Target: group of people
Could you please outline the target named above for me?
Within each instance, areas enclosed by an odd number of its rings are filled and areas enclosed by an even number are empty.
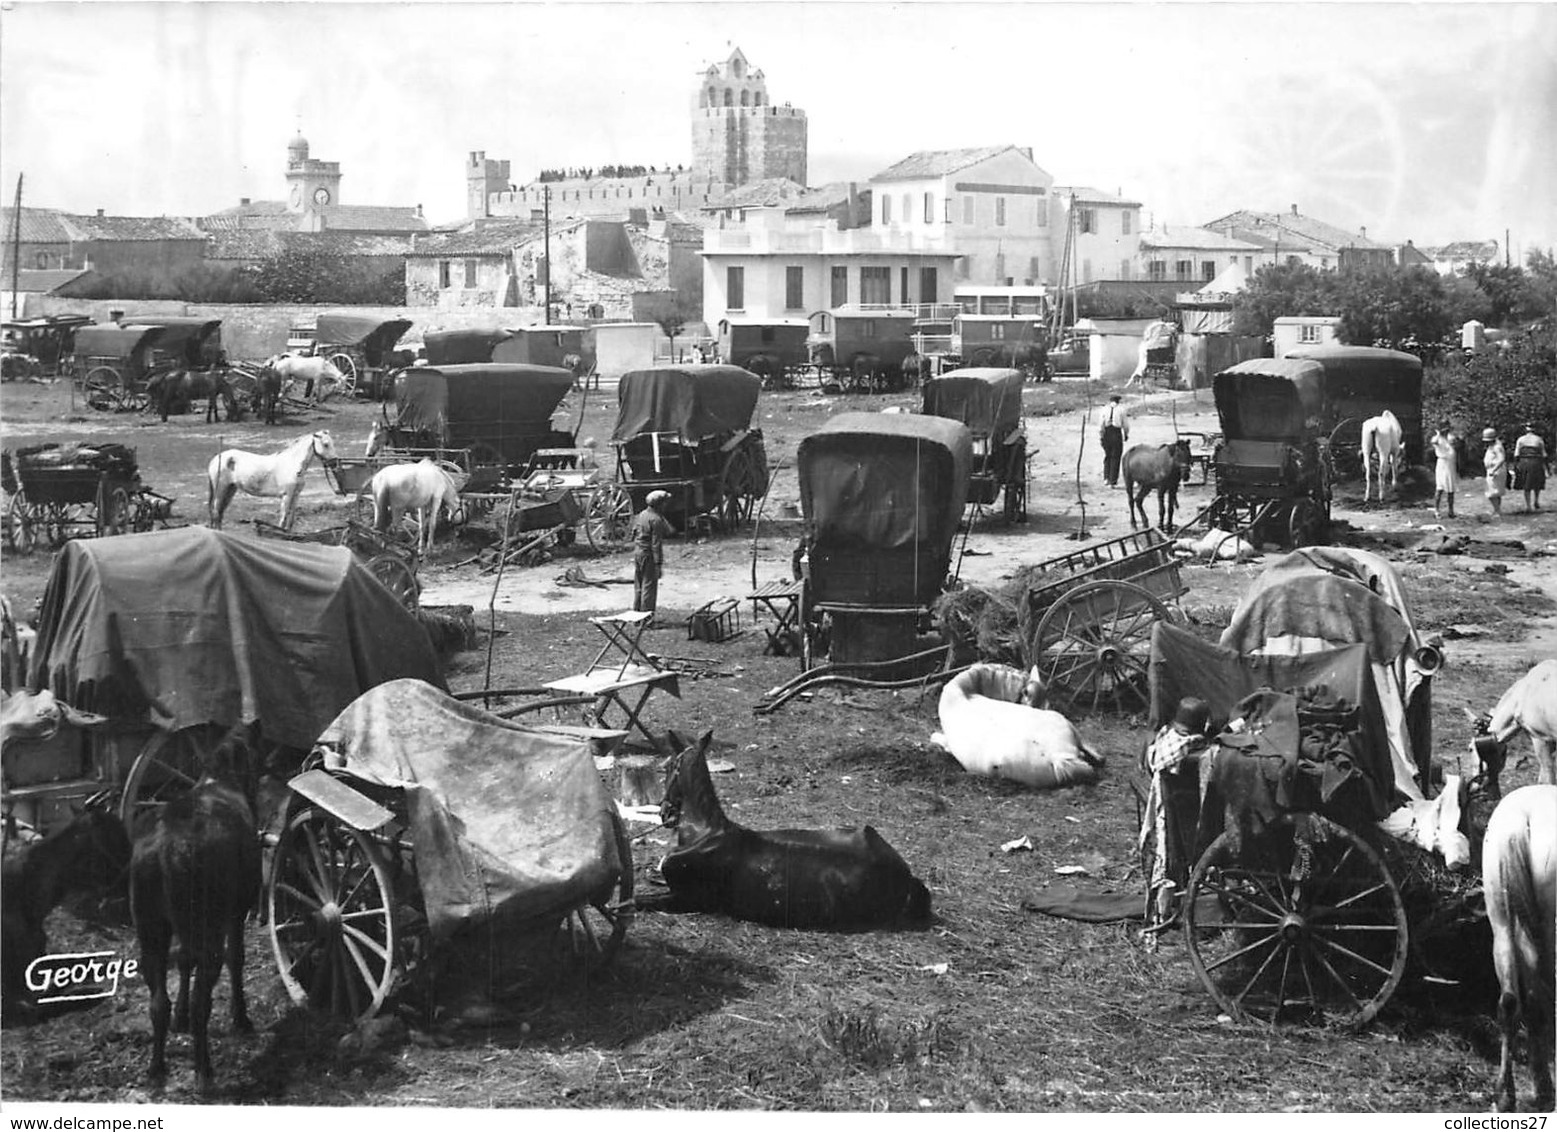
[[[1534,422],[1527,422],[1521,435],[1514,441],[1511,468],[1509,454],[1496,428],[1489,426],[1482,431],[1485,494],[1494,515],[1502,515],[1502,498],[1513,474],[1513,481],[1523,493],[1526,512],[1538,512],[1550,457],[1544,440],[1538,433]],[[1444,420],[1433,434],[1431,447],[1436,460],[1434,512],[1436,516],[1453,518],[1458,477],[1457,438],[1449,421]]]

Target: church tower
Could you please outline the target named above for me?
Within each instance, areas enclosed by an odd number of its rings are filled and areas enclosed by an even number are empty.
[[[509,160],[488,159],[484,151],[470,151],[466,169],[467,185],[467,218],[472,219],[490,217],[490,201],[492,194],[511,190],[511,165]]]
[[[783,177],[807,185],[807,119],[804,111],[786,105],[774,107],[769,98],[763,71],[753,70],[738,46],[723,64],[713,64],[701,75],[692,108],[692,165],[695,178],[737,186],[764,179]]]
[[[300,214],[310,208],[340,203],[339,188],[342,176],[339,163],[316,160],[309,158],[309,142],[299,134],[289,142],[286,177],[288,184],[287,204],[289,211]]]

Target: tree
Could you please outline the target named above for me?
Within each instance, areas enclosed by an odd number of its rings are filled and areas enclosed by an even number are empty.
[[[656,322],[669,339],[670,356],[672,361],[676,360],[675,339],[685,330],[685,321],[679,313],[669,312],[656,317]]]
[[[1299,316],[1332,316],[1339,313],[1335,273],[1320,271],[1308,264],[1268,264],[1259,268],[1245,289],[1234,298],[1234,330],[1237,334],[1270,337],[1276,318]]]
[[[1488,425],[1513,432],[1526,421],[1535,421],[1550,447],[1557,438],[1557,386],[1550,377],[1557,368],[1557,341],[1550,331],[1512,334],[1505,349],[1486,350],[1467,357],[1454,353],[1443,364],[1427,366],[1424,374],[1423,403],[1425,421],[1448,419],[1471,434]]]

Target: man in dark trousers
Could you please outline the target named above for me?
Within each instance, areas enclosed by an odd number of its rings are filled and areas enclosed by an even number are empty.
[[[654,490],[647,496],[645,508],[634,517],[630,529],[634,550],[634,610],[653,614],[656,608],[658,580],[663,568],[663,539],[674,531],[662,512],[672,496],[664,490]]]
[[[1102,418],[1100,429],[1100,439],[1104,455],[1103,479],[1111,487],[1117,486],[1124,443],[1129,438],[1129,422],[1127,410],[1122,406],[1120,394],[1113,394],[1110,399],[1110,403]]]

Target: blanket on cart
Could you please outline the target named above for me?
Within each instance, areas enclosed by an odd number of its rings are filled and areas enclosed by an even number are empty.
[[[379,685],[353,701],[320,736],[318,746],[327,750],[326,766],[376,786],[398,788],[404,793],[418,880],[433,939],[442,943],[461,929],[502,928],[501,936],[530,927],[554,928],[568,910],[609,891],[620,873],[614,802],[596,769],[588,741],[534,730],[499,718],[419,680],[405,679]]]

